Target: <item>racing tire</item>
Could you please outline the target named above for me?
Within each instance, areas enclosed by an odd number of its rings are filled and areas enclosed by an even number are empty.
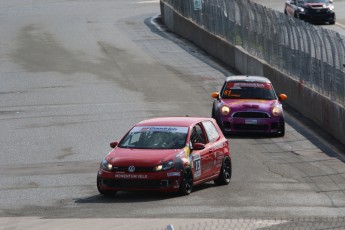
[[[216,119],[214,108],[212,110],[211,117],[215,119]]]
[[[294,12],[294,18],[300,19],[300,17],[298,13],[296,12]]]
[[[334,25],[335,23],[335,19],[334,21],[330,21],[329,23],[330,25]]]
[[[183,170],[181,181],[180,187],[180,191],[181,195],[188,195],[192,192],[193,184],[193,176],[191,168],[187,167]]]
[[[100,186],[100,179],[97,175],[97,188],[100,194],[104,196],[111,197],[109,196],[113,196],[115,195],[117,191],[110,191],[102,190]]]
[[[277,137],[283,137],[285,134],[285,122],[282,122],[278,131],[276,134]]]
[[[221,166],[220,172],[218,178],[214,180],[214,183],[217,185],[225,185],[229,184],[232,176],[232,165],[230,157],[227,156],[223,161],[222,168]]]
[[[213,107],[211,117],[216,120],[216,122],[220,128],[222,132],[224,132],[222,127],[221,123],[217,117],[215,111],[215,110]]]

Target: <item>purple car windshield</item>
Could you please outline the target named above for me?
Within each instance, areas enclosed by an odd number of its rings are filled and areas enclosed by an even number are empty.
[[[186,147],[186,139],[188,131],[188,127],[163,126],[136,126],[125,136],[119,144],[118,147],[122,148],[145,149],[180,149]]]
[[[273,88],[271,84],[267,83],[253,82],[227,82],[221,93],[221,97],[224,99],[254,99],[269,100],[273,100],[277,99],[277,97]]]

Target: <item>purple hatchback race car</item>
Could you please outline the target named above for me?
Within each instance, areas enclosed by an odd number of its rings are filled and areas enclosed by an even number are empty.
[[[288,98],[284,93],[277,96],[270,80],[264,77],[258,76],[231,76],[226,78],[220,92],[213,92],[212,96],[214,99],[212,111],[212,116],[217,122],[223,132],[228,134],[245,133],[255,133],[272,134],[276,136],[281,137],[285,135],[285,121],[281,101],[285,100]]]

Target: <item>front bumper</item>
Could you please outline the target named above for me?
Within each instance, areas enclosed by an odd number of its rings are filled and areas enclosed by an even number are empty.
[[[334,12],[320,13],[311,12],[311,13],[300,14],[299,17],[301,20],[312,23],[317,23],[334,22],[335,20],[335,14]]]
[[[132,173],[114,172],[110,172],[99,169],[98,174],[98,181],[100,189],[106,191],[132,191],[136,190],[143,191],[152,191],[173,192],[178,191],[180,187],[180,182],[181,172],[175,171],[170,171],[150,173]]]
[[[221,127],[224,133],[266,133],[268,134],[275,133],[279,132],[284,124],[284,119],[283,117],[269,118],[239,118],[227,117],[223,117],[219,120],[221,120]]]

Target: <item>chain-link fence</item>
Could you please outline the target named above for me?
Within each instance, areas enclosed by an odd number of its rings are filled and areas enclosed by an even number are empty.
[[[161,0],[172,7],[185,17],[190,19],[206,30],[214,34],[223,38],[234,45],[243,47],[247,52],[263,60],[318,92],[345,106],[345,74],[344,70],[345,56],[345,38],[338,33],[305,22],[294,18],[289,17],[282,13],[252,2],[249,0]]]

